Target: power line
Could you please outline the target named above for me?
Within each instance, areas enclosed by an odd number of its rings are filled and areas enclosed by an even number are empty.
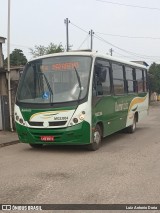
[[[107,41],[103,38],[99,36],[98,36],[95,32],[94,37],[103,42],[109,44],[109,45],[118,49],[124,52],[126,52],[126,53],[136,57],[148,59],[152,59],[151,58],[153,59],[158,58],[158,60],[160,56],[152,56],[144,55],[137,53],[133,53],[135,52],[128,51],[113,44]],[[76,25],[72,23],[71,24],[82,31],[86,33],[89,33],[87,31]]]
[[[157,58],[155,57],[159,58],[159,56],[151,56],[143,55],[129,51],[128,51],[113,44],[107,41],[99,36],[95,34],[95,36],[94,37],[105,43],[106,43],[118,49],[131,55],[141,57],[146,58],[150,57],[148,58]]]
[[[155,8],[143,6],[133,5],[128,4],[124,4],[116,2],[112,2],[103,0],[95,0],[97,1],[109,4],[113,4],[116,5],[129,7],[143,9],[155,10],[159,10],[160,12],[160,8],[155,7]]]
[[[88,34],[88,31],[87,31],[76,25],[71,22],[69,23],[74,26],[84,32]]]
[[[114,53],[118,54],[120,56],[127,58],[131,58],[131,56],[130,56],[124,55],[114,50]],[[132,57],[136,59],[141,57],[138,56],[136,57],[137,56],[132,56]]]
[[[93,37],[94,33],[92,29],[90,32],[89,30],[89,34],[91,37],[91,44],[90,48],[92,51],[93,45]],[[72,25],[84,32],[88,34],[88,32],[80,27],[76,25],[71,22],[70,22]]]
[[[89,34],[87,34],[87,38],[86,36],[83,42],[82,42],[78,49],[80,49],[85,42],[86,42],[89,37]]]
[[[118,51],[114,51],[115,53],[123,57],[128,58],[130,57],[128,56],[126,56],[122,54],[117,52]]]
[[[131,36],[125,35],[113,34],[98,32],[95,33],[99,34],[106,35],[118,37],[121,37],[135,39],[152,39],[155,40],[153,39],[158,40],[160,39],[160,37],[150,37],[136,36]]]
[[[143,58],[137,56],[136,58],[136,56],[132,56],[131,58],[131,56],[127,56],[119,53],[120,52],[114,51],[116,54],[117,55],[124,58],[128,58],[130,60],[145,59],[145,58],[141,57]],[[147,59],[147,61],[153,62],[153,59],[151,59]],[[157,59],[154,59],[155,60],[157,61]]]

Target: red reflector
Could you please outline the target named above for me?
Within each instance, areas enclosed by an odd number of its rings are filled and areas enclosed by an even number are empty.
[[[50,141],[54,141],[54,136],[41,136],[40,139],[41,137],[41,141],[46,141],[46,142]]]

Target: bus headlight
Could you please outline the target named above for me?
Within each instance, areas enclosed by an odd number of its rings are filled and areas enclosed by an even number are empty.
[[[25,123],[24,119],[17,115],[17,113],[15,113],[15,121],[22,125],[25,125]]]
[[[14,113],[14,118],[15,122],[16,122],[21,125],[26,126],[27,124],[24,119],[21,112],[19,107],[16,105],[15,104]]]
[[[73,117],[72,122],[70,123],[71,127],[73,125],[75,125],[82,122],[85,118],[85,113],[86,115],[85,111],[83,111],[78,115]]]

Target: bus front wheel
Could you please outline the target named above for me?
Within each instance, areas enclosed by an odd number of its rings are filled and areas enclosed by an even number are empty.
[[[131,126],[127,127],[127,132],[131,134],[135,132],[136,128],[136,116],[134,116],[133,123]]]
[[[99,125],[96,125],[95,129],[93,133],[93,139],[91,140],[93,140],[91,144],[88,145],[88,149],[91,151],[95,151],[99,149],[101,144],[102,138],[102,133],[101,129]]]
[[[30,144],[32,143],[28,144],[33,148],[38,148],[36,149],[41,148],[42,148],[43,144]]]

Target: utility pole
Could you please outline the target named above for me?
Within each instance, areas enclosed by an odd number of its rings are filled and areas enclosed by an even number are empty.
[[[69,38],[68,25],[70,22],[67,17],[64,21],[64,22],[66,25],[66,50],[68,53],[69,49]]]
[[[110,55],[112,56],[113,55],[113,51],[115,51],[111,48],[110,50],[109,48]]]
[[[93,37],[94,33],[92,29],[91,30],[90,32],[89,30],[89,34],[91,37],[91,48],[90,48],[92,52],[93,48]]]
[[[13,131],[13,125],[12,116],[12,112],[11,97],[11,86],[10,82],[11,78],[10,73],[10,0],[8,0],[8,30],[7,35],[8,33],[7,38],[7,53],[8,61],[7,59],[8,69],[8,89],[9,105],[9,110],[10,126],[10,130]]]

